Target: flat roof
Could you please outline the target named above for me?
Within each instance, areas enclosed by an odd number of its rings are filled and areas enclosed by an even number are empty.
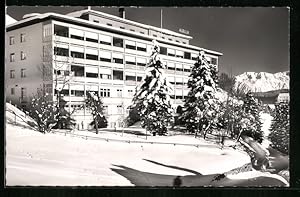
[[[102,17],[109,18],[113,19],[119,22],[125,23],[137,26],[148,29],[151,29],[157,31],[161,31],[167,34],[183,38],[187,39],[191,39],[194,37],[182,34],[166,29],[140,23],[130,20],[112,15],[98,11],[88,9],[84,9],[86,10],[83,10],[72,12],[66,15],[74,17],[79,17],[83,15],[84,14],[89,14]]]
[[[156,40],[160,43],[163,43],[188,49],[192,50],[196,50],[198,51],[203,50],[207,53],[219,56],[222,56],[223,54],[219,52],[195,46],[188,44],[178,43],[174,41],[170,41],[148,35],[130,31],[125,29],[122,29],[90,21],[83,19],[55,13],[49,12],[51,13],[38,14],[38,15],[23,19],[7,26],[6,29],[7,32],[20,28],[24,27],[51,19],[59,21],[66,22],[74,24],[92,28],[102,30],[108,31],[114,33],[120,34],[151,41],[152,40]]]

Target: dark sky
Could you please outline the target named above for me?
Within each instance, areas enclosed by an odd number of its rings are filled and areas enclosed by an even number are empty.
[[[224,53],[220,59],[219,66],[220,72],[225,72],[234,74],[238,74],[249,71],[260,72],[271,72],[271,73],[289,70],[289,12],[288,8],[225,8],[196,8],[187,7],[185,8],[163,8],[163,28],[169,29],[178,32],[179,28],[187,29],[193,38],[190,42],[190,44],[209,49],[218,51]],[[160,8],[149,8],[125,8],[126,14],[126,18],[135,21],[155,26],[160,27]],[[7,13],[14,18],[20,20],[24,14],[35,12],[39,13],[54,12],[63,14],[82,9],[85,7],[55,7],[51,6],[47,7],[8,6]],[[92,9],[102,11],[109,14],[118,15],[118,8],[102,8],[93,6]]]

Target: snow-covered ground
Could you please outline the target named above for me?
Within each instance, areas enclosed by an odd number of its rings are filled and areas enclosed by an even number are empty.
[[[148,137],[125,133],[108,131],[102,130],[98,135],[88,131],[69,131],[57,130],[61,133],[54,133],[42,134],[29,128],[25,128],[21,123],[22,119],[17,119],[17,125],[13,125],[14,121],[7,121],[5,134],[6,136],[5,164],[6,168],[6,185],[55,186],[130,186],[133,184],[124,177],[112,170],[112,168],[122,168],[115,165],[125,166],[133,169],[139,171],[165,175],[195,175],[190,172],[153,163],[156,162],[188,169],[204,174],[202,175],[226,172],[234,168],[239,167],[249,162],[249,157],[245,153],[230,149],[225,148],[221,150],[219,146],[191,136],[182,135],[168,136],[148,136]],[[256,171],[248,173],[243,173],[236,176],[232,175],[228,178],[234,179],[242,177],[268,176]],[[103,139],[89,139],[71,136],[75,134],[78,135],[99,137]],[[22,112],[16,109],[12,106],[8,106],[20,116],[25,116]],[[7,120],[14,120],[12,114],[6,114]],[[132,130],[140,130],[137,128],[132,128]],[[155,162],[146,161],[145,159],[151,160]],[[142,143],[144,142],[154,142],[152,143]],[[177,145],[182,143],[187,145]],[[198,147],[194,146],[197,143]]]
[[[117,142],[93,140],[87,140],[80,138],[51,133],[45,135],[29,129],[7,124],[6,131],[6,181],[7,185],[66,185],[70,186],[83,185],[112,186],[127,186],[132,185],[129,181],[120,175],[112,171],[110,168],[115,168],[114,164],[127,166],[141,171],[161,174],[178,175],[187,175],[192,173],[166,167],[148,162],[142,159],[147,159],[162,163],[181,167],[194,170],[204,174],[221,173],[249,162],[249,158],[246,154],[228,149],[221,149],[214,147],[175,146],[168,144],[146,144]],[[186,135],[186,139],[181,139],[188,143],[195,143],[195,139]],[[176,137],[163,137],[167,140],[176,141]],[[108,137],[111,135],[103,133],[100,135]],[[197,139],[197,143],[205,143]],[[124,140],[130,138],[123,136]],[[161,141],[164,139],[156,139]]]

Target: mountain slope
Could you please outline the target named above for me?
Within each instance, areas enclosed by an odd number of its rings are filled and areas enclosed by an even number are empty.
[[[239,92],[244,93],[251,91],[252,92],[265,92],[284,89],[289,89],[289,83],[290,79],[289,75],[289,71],[285,71],[287,72],[279,72],[274,74],[270,73],[262,72],[257,73],[253,72],[246,72],[242,74],[235,77],[235,81],[234,86],[233,88],[235,92]]]

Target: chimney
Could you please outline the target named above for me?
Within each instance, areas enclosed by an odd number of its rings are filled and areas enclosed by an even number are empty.
[[[119,8],[119,16],[120,18],[124,18],[125,20],[125,8]]]

